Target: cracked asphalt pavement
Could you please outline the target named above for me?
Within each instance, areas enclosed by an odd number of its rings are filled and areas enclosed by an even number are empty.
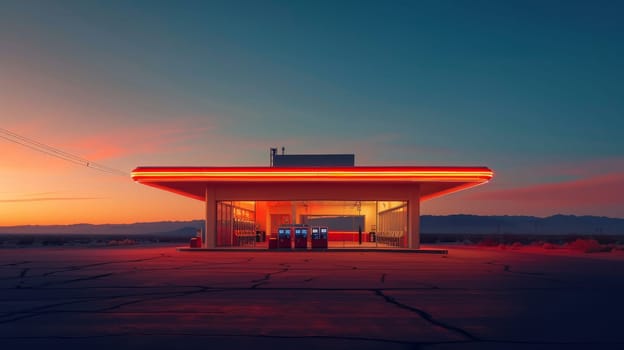
[[[3,348],[38,349],[42,348],[87,349],[134,348],[165,349],[176,347],[187,349],[214,348],[297,349],[584,349],[589,348],[624,349],[624,302],[624,253],[604,253],[588,254],[527,248],[515,251],[490,248],[448,246],[449,255],[377,252],[178,252],[172,247],[153,247],[0,249],[0,343]]]

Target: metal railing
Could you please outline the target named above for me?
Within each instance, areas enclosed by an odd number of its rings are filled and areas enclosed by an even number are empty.
[[[376,232],[376,242],[382,245],[386,245],[390,247],[396,248],[401,247],[401,243],[403,239],[404,235],[404,231],[386,231],[382,232]]]
[[[238,246],[243,247],[255,247],[256,243],[256,232],[254,231],[250,231],[244,230],[246,231],[239,231],[235,232],[236,240],[238,244]]]

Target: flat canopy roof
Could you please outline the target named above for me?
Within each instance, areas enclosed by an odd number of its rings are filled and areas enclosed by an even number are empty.
[[[352,167],[138,167],[132,171],[132,179],[137,182],[202,200],[204,191],[206,185],[257,184],[269,185],[316,184],[338,184],[345,185],[346,183],[400,185],[419,183],[421,187],[421,199],[426,199],[486,183],[493,177],[493,171],[486,167],[382,166],[356,166]]]

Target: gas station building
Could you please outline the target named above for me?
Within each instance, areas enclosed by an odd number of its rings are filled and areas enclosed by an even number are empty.
[[[209,249],[231,247],[277,248],[278,233],[285,227],[292,228],[293,242],[295,228],[302,228],[307,235],[300,247],[311,249],[315,247],[311,233],[313,228],[327,228],[326,247],[366,247],[418,249],[420,245],[420,202],[486,183],[493,177],[493,172],[487,167],[392,166],[354,166],[354,155],[279,155],[272,149],[270,167],[138,167],[132,171],[133,181],[205,202],[205,228],[202,233],[201,247]]]

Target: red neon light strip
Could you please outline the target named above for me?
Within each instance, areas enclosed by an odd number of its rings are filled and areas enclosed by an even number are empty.
[[[159,167],[139,167],[132,172],[132,178],[140,183],[169,181],[182,182],[204,181],[219,182],[241,181],[248,182],[265,182],[286,181],[290,182],[307,181],[325,181],[329,182],[342,181],[402,182],[406,181],[421,182],[488,182],[493,176],[493,172],[485,167],[360,167],[338,168],[274,168],[252,167]]]

